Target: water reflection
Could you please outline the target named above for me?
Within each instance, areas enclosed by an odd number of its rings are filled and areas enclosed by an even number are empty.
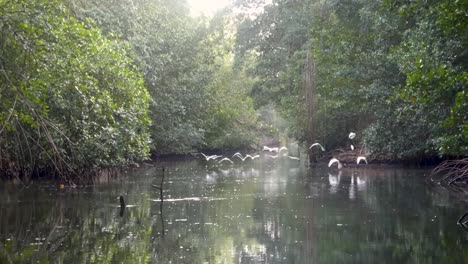
[[[342,173],[341,169],[336,175],[330,174],[332,173],[328,173],[328,178],[330,186],[330,193],[332,193],[332,194],[337,192],[340,182]]]
[[[125,179],[105,179],[94,187],[60,190],[47,184],[25,188],[7,184],[0,188],[0,263],[52,262],[57,263],[319,263],[465,263],[463,250],[467,245],[468,236],[454,223],[464,211],[465,205],[442,189],[425,185],[422,170],[383,169],[374,167],[346,168],[340,171],[331,171],[326,168],[308,169],[299,162],[287,159],[258,159],[250,163],[232,166],[213,166],[203,161],[163,162],[157,165],[167,167],[164,195],[163,214],[159,213],[160,206],[159,191],[150,186],[160,182],[160,168],[149,166],[130,172]],[[118,197],[123,195],[126,205],[122,215]]]

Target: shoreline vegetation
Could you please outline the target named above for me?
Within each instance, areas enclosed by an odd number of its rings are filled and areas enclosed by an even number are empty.
[[[152,157],[196,153],[202,150],[219,150],[260,149],[261,145],[282,146],[292,137],[305,147],[319,141],[329,152],[322,153],[316,148],[308,151],[311,164],[336,158],[350,164],[363,154],[370,163],[391,163],[439,165],[435,171],[447,184],[466,183],[468,144],[468,43],[466,6],[465,1],[403,1],[381,0],[322,1],[238,0],[211,17],[191,17],[188,1],[152,0],[121,1],[51,0],[2,0],[0,4],[0,143],[0,179],[54,178],[71,185],[83,183],[99,174],[134,166]],[[353,137],[346,136],[352,130]]]

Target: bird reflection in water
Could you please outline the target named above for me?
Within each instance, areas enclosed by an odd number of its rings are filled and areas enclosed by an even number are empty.
[[[363,176],[352,175],[351,178],[351,183],[349,187],[349,197],[352,201],[353,200],[356,198],[356,188],[357,186],[357,191],[360,192],[364,191],[366,188],[366,181]]]
[[[329,178],[328,176],[330,187],[330,193],[336,193],[338,189],[339,184],[341,179],[342,171],[338,171],[338,173],[337,175],[333,175],[330,173],[328,173]]]

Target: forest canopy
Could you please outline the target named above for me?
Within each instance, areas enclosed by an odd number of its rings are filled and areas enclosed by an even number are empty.
[[[237,36],[237,57],[241,64],[246,54],[256,54],[255,64],[250,71],[257,81],[253,87],[253,95],[257,102],[266,103],[265,97],[275,102],[290,120],[295,120],[292,130],[297,138],[309,144],[318,141],[333,149],[347,145],[347,132],[358,131],[358,141],[368,153],[386,160],[419,159],[432,157],[465,156],[468,152],[468,95],[466,89],[468,81],[467,66],[468,9],[466,1],[396,1],[386,0],[306,1],[274,0],[265,6],[264,12],[253,18],[247,13],[238,27]],[[307,73],[306,60],[309,52],[314,85],[306,87],[304,78]],[[248,10],[267,1],[239,0],[236,4]]]

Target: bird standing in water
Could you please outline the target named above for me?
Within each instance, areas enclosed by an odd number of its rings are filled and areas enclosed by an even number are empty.
[[[338,159],[334,158],[332,158],[329,162],[328,167],[330,167],[335,163],[337,163],[338,169],[341,169],[342,168],[342,164],[341,163]]]

